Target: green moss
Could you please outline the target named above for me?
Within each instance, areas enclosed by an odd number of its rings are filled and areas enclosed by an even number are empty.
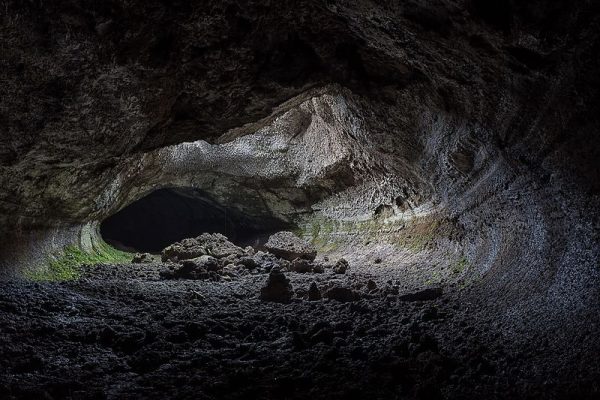
[[[441,271],[434,271],[431,276],[425,283],[430,286],[433,285],[438,285],[440,284],[442,280],[442,276],[440,272]]]
[[[312,244],[316,247],[318,251],[324,253],[334,251],[338,249],[340,245],[336,240],[332,240],[331,237],[325,236],[319,236],[312,239]]]
[[[311,234],[313,238],[313,239],[318,237],[320,232],[320,224],[317,222],[313,222],[311,225]]]
[[[131,255],[127,253],[113,248],[104,242],[96,245],[93,251],[87,252],[74,245],[66,246],[60,254],[52,256],[48,259],[48,264],[46,268],[38,271],[30,271],[26,274],[26,278],[35,281],[60,281],[73,280],[79,278],[82,270],[82,266],[103,263],[125,262],[130,260]]]
[[[469,264],[468,260],[463,254],[452,266],[452,273],[455,274],[459,274],[461,273],[468,268]]]

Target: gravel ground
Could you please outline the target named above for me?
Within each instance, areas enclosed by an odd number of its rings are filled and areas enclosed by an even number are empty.
[[[162,280],[159,275],[161,264],[89,265],[80,279],[66,282],[35,283],[20,281],[0,283],[0,398],[61,399],[188,398],[201,399],[288,399],[325,398],[330,399],[551,398],[598,398],[598,365],[577,365],[564,361],[563,371],[547,372],[562,355],[553,353],[550,343],[541,343],[521,332],[520,342],[508,334],[511,329],[470,311],[478,305],[460,301],[465,292],[446,287],[443,295],[428,301],[409,301],[401,296],[407,292],[407,285],[396,285],[403,277],[403,265],[358,265],[351,263],[348,273],[341,275],[328,270],[323,273],[286,273],[295,291],[293,300],[286,304],[261,301],[258,296],[269,275],[260,269],[226,280]],[[307,301],[308,288],[313,281],[323,292],[330,287],[346,287],[360,295],[355,301],[342,302],[330,299]]]

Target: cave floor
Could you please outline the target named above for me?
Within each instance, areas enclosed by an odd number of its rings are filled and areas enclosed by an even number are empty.
[[[478,305],[461,302],[456,290],[447,290],[441,297],[428,301],[401,301],[391,276],[402,276],[392,267],[350,270],[346,275],[286,273],[298,297],[288,304],[262,302],[257,296],[266,279],[266,274],[250,274],[228,281],[160,280],[158,264],[90,265],[79,280],[60,282],[0,282],[0,393],[7,398],[59,399],[64,398],[98,399],[149,398],[241,399],[318,398],[338,399],[537,398],[593,398],[595,383],[585,377],[578,379],[567,375],[541,376],[529,367],[528,354],[547,350],[518,348],[493,319],[483,320],[468,311]],[[345,302],[333,300],[309,301],[302,299],[311,282],[364,287],[369,279],[374,279],[379,289],[364,293],[359,301]]]

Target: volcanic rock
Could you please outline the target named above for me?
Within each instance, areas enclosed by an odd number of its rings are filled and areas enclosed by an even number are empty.
[[[377,285],[374,281],[370,279],[367,283],[367,288],[369,291],[373,291],[373,290],[377,289]]]
[[[173,244],[164,249],[161,257],[163,261],[179,261],[194,258],[205,255],[209,255],[217,258],[221,258],[232,255],[238,255],[240,256],[244,254],[244,250],[230,242],[223,234],[212,234],[204,233],[196,238],[189,238]]]
[[[301,273],[307,273],[312,271],[313,267],[312,263],[308,260],[299,258],[296,258],[292,263],[291,267],[291,271]]]
[[[151,263],[154,261],[152,255],[148,253],[136,253],[133,258],[131,262],[135,264]]]
[[[345,274],[349,266],[348,262],[343,258],[340,258],[336,263],[334,267],[333,266],[333,271],[337,274]]]
[[[196,258],[185,260],[182,262],[180,266],[171,266],[171,270],[162,271],[161,276],[166,279],[206,279],[210,276],[209,272],[216,272],[219,268],[219,264],[217,259],[211,256],[204,255]]]
[[[311,301],[317,301],[322,299],[322,295],[320,290],[319,290],[317,285],[316,282],[312,282],[309,288],[308,293],[308,300]]]
[[[359,299],[360,295],[354,291],[348,288],[344,287],[333,287],[325,292],[324,297],[342,302],[350,302],[355,301]]]
[[[428,301],[433,300],[440,297],[443,293],[442,288],[428,288],[423,290],[399,296],[400,301]]]
[[[316,248],[312,245],[304,240],[298,237],[294,233],[287,231],[281,231],[269,237],[268,241],[265,245],[265,248],[270,252],[277,256],[289,261],[292,261],[298,258],[304,259],[312,261],[316,258],[317,252]]]
[[[286,303],[291,300],[293,293],[292,287],[289,280],[285,276],[278,268],[273,268],[270,273],[265,286],[261,290],[260,299],[266,301],[282,303]]]

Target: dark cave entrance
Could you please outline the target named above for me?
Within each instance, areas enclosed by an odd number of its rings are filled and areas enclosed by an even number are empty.
[[[258,210],[257,215],[248,215],[234,206],[228,206],[218,203],[203,191],[192,188],[171,188],[157,190],[134,202],[103,221],[100,227],[101,235],[106,242],[123,250],[158,253],[167,246],[184,238],[195,237],[203,233],[221,233],[240,246],[261,244],[269,234],[293,227],[288,223],[271,216],[266,208]]]

